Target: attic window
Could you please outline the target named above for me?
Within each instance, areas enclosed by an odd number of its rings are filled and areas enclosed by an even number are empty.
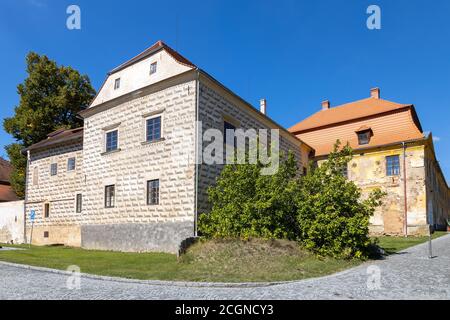
[[[356,133],[358,137],[358,144],[361,145],[366,145],[370,143],[370,140],[373,134],[372,129],[367,127],[362,127],[356,131]]]
[[[150,67],[150,75],[151,75],[157,72],[157,62],[155,62],[151,64]]]
[[[114,86],[114,90],[116,90],[120,88],[120,80],[122,79],[118,78],[115,80]]]

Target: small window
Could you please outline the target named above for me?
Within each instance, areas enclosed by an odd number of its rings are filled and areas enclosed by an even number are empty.
[[[225,143],[236,146],[237,142],[234,133],[236,129],[236,127],[232,124],[226,121],[224,121],[224,143]],[[233,140],[235,141],[228,141],[227,134],[228,131],[226,130],[233,130],[233,135],[234,139]]]
[[[105,208],[113,208],[115,204],[115,185],[105,186]]]
[[[49,218],[50,212],[50,205],[49,203],[45,203],[44,208],[44,218]]]
[[[81,213],[82,211],[82,194],[77,194],[76,197],[76,213]]]
[[[146,141],[149,142],[156,141],[161,139],[161,116],[160,116],[152,118],[146,120],[146,128],[147,132],[146,137]]]
[[[76,166],[76,158],[69,158],[68,160],[67,171],[71,171],[75,170]]]
[[[155,62],[151,64],[150,67],[150,75],[151,75],[157,72],[157,62]]]
[[[44,238],[49,238],[49,232],[48,231],[44,231]]]
[[[115,79],[114,88],[114,90],[116,90],[120,88],[120,83],[121,79],[120,78],[116,78],[118,79]]]
[[[387,156],[386,159],[386,172],[387,176],[393,176],[400,175],[400,165],[399,156],[397,155],[393,156]]]
[[[106,149],[105,147],[106,152],[109,152],[114,151],[118,149],[118,130],[114,130],[106,133]]]
[[[50,169],[51,176],[56,176],[57,174],[57,170],[58,172],[57,168],[57,166],[58,168],[57,163],[52,163],[51,166],[51,171]]]
[[[150,205],[158,205],[159,203],[159,180],[151,180],[147,182],[147,204]]]
[[[358,137],[358,141],[359,145],[365,145],[369,144],[371,136],[371,131],[369,130],[360,132],[357,133]]]

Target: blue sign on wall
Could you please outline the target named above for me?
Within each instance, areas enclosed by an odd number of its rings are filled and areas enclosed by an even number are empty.
[[[31,210],[30,215],[30,220],[33,221],[35,220],[35,210]]]

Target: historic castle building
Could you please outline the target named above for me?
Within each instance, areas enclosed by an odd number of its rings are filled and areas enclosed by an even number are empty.
[[[265,115],[265,104],[257,110],[198,67],[161,42],[157,43],[137,56],[108,73],[106,80],[89,108],[83,111],[84,127],[72,130],[61,130],[51,133],[47,139],[28,148],[28,165],[26,187],[26,236],[35,244],[62,244],[86,248],[127,251],[159,251],[176,252],[181,241],[197,235],[197,215],[208,210],[206,189],[214,183],[221,170],[221,165],[197,164],[199,133],[207,129],[216,129],[223,132],[227,129],[280,129],[280,151],[293,152],[300,166],[306,166],[312,149]],[[29,217],[32,210],[36,216],[33,228]],[[203,128],[197,127],[200,121]]]
[[[293,151],[299,168],[306,168],[310,160],[323,161],[330,152],[337,139],[350,144],[356,155],[344,172],[366,192],[379,187],[388,193],[383,205],[372,219],[372,233],[395,234],[427,234],[429,225],[439,228],[445,228],[450,206],[449,189],[435,156],[432,137],[425,137],[414,107],[380,99],[379,89],[373,89],[370,98],[331,108],[328,101],[323,103],[323,110],[287,130],[266,116],[265,100],[261,101],[261,110],[257,110],[219,82],[168,46],[160,41],[150,48],[108,73],[105,81],[90,107],[79,114],[84,118],[84,127],[70,130],[59,130],[49,134],[47,139],[26,149],[28,160],[25,207],[26,217],[26,238],[34,244],[62,244],[92,249],[128,251],[157,251],[176,252],[181,242],[197,235],[197,219],[199,214],[208,211],[207,188],[214,184],[223,166],[196,161],[207,144],[202,135],[206,129],[216,129],[223,133],[228,129],[278,129],[280,133],[280,151]],[[34,223],[29,218],[32,212],[36,213]]]
[[[325,160],[338,138],[344,144],[348,143],[354,149],[354,158],[343,172],[364,191],[369,192],[375,188],[380,188],[388,194],[383,201],[383,205],[371,219],[371,232],[375,234],[408,235],[426,235],[430,224],[436,229],[446,229],[450,208],[450,192],[444,176],[435,155],[432,136],[425,137],[413,104],[401,104],[381,99],[379,88],[373,88],[368,98],[332,108],[329,101],[323,101],[321,110],[289,129],[292,133],[315,149],[315,160],[319,162]]]

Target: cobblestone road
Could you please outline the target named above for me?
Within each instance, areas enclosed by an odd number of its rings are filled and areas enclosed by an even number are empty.
[[[436,257],[428,260],[427,253],[427,244],[417,246],[390,257],[386,260],[368,263],[362,265],[344,272],[326,277],[270,286],[245,288],[189,287],[115,281],[82,277],[80,283],[82,287],[78,290],[67,290],[67,275],[35,270],[26,269],[9,265],[0,264],[0,299],[450,299],[450,235],[433,240],[433,253]]]

